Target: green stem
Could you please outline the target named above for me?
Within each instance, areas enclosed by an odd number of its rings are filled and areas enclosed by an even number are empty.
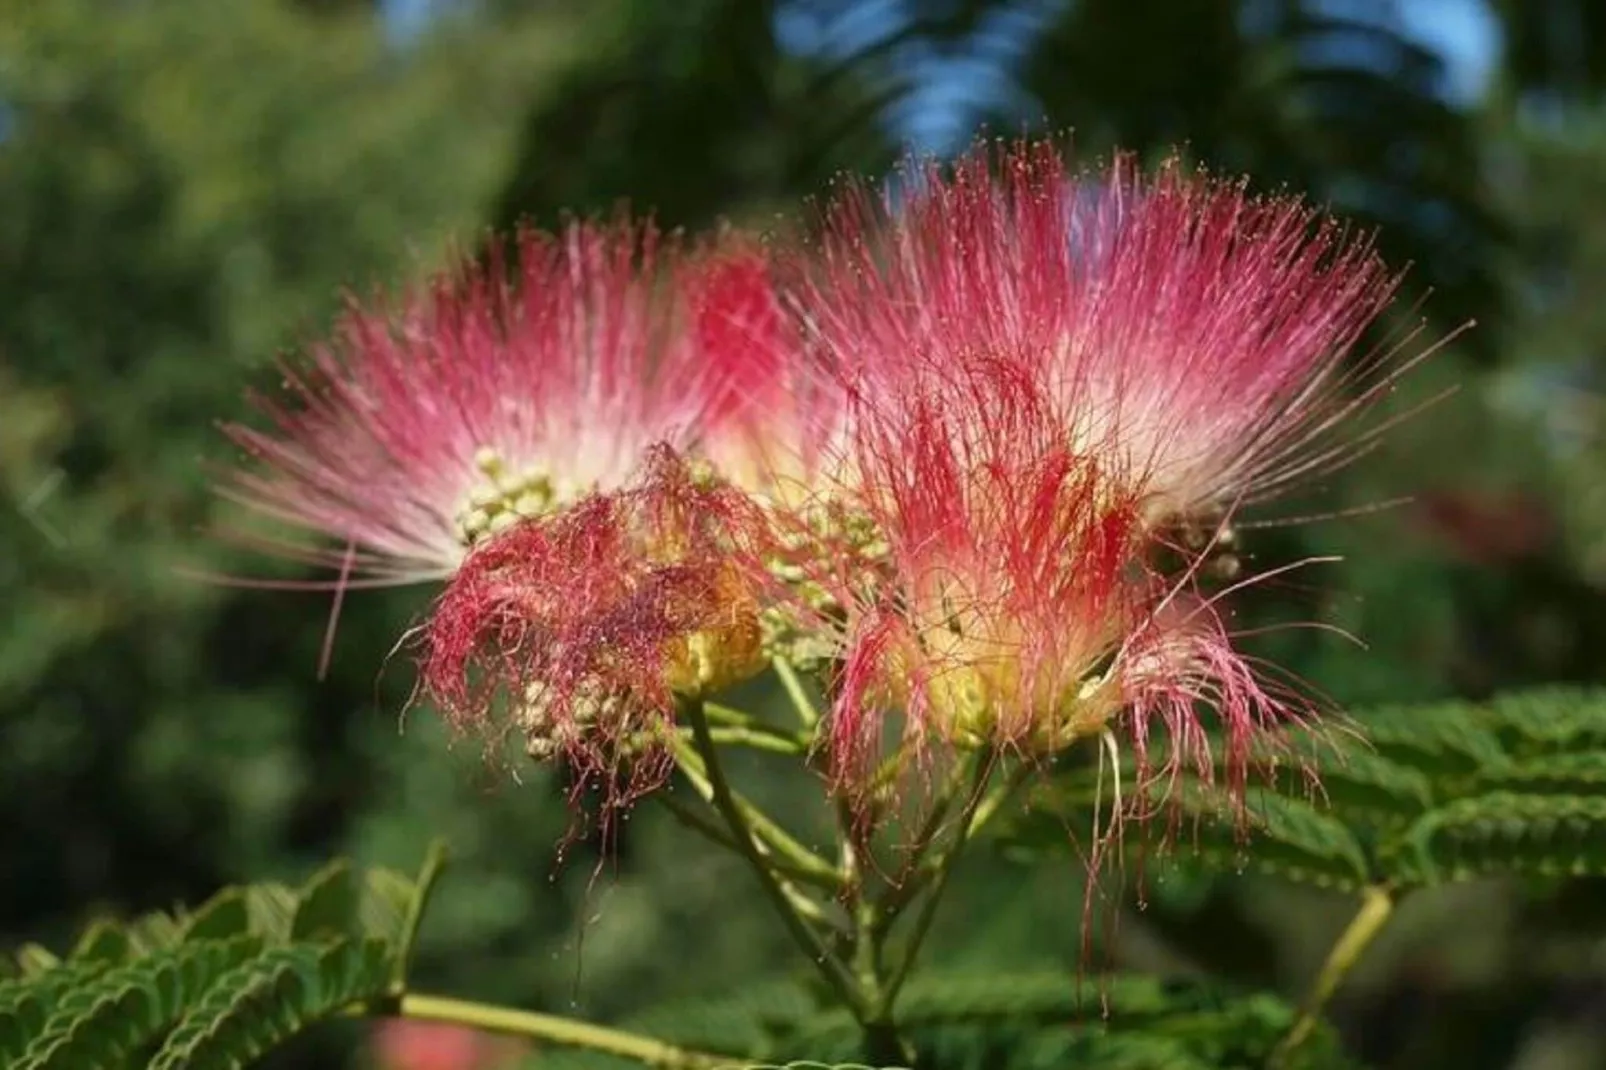
[[[738,844],[726,829],[676,800],[664,792],[657,792],[651,797],[680,822],[725,849],[741,852]],[[794,908],[809,919],[827,927],[835,923],[816,902],[786,881],[782,881],[782,886]],[[837,884],[813,873],[799,870],[782,857],[766,855],[778,872],[793,880],[812,883],[833,892]]]
[[[762,723],[758,719],[743,711],[719,703],[705,702],[704,709],[711,725],[725,725],[747,727],[751,727]]]
[[[865,869],[860,856],[870,848],[857,837],[850,804],[841,798],[835,801],[840,845],[840,867],[846,879],[840,900],[852,923],[852,966],[862,992],[870,1003],[875,1003],[880,974],[880,948],[870,928],[875,908],[865,888]]]
[[[837,809],[841,854],[840,866],[847,878],[842,901],[852,921],[852,968],[866,1003],[875,1013],[861,1021],[863,1032],[863,1057],[873,1065],[911,1064],[915,1053],[900,1035],[890,1012],[890,1004],[882,998],[882,987],[885,928],[880,922],[879,902],[865,892],[866,860],[871,858],[872,844],[859,836],[860,826],[846,799],[838,799]]]
[[[1267,1064],[1274,1068],[1282,1065],[1288,1056],[1307,1040],[1320,1022],[1320,1017],[1327,1004],[1392,915],[1394,901],[1388,887],[1372,886],[1365,889],[1361,906],[1330,952],[1300,1009],[1298,1018],[1273,1051]]]
[[[835,893],[843,888],[845,877],[841,871],[797,841],[753,804],[732,790],[731,798],[764,853],[775,856],[794,876]],[[694,743],[689,746],[678,740],[673,754],[681,771],[703,799],[715,805],[714,787],[705,762]],[[725,846],[740,847],[733,838],[722,833]],[[718,738],[709,732],[716,743]]]
[[[943,863],[942,858],[930,866],[921,866],[961,788],[963,769],[950,792],[935,804],[914,844],[897,881],[881,903],[880,924],[888,928],[914,898],[937,876]],[[1003,804],[1028,778],[1031,766],[1017,765],[1004,780],[974,806],[966,821],[965,838],[974,838]]]
[[[973,837],[987,824],[1000,808],[1029,778],[1034,768],[1028,765],[1017,765],[1007,776],[1005,780],[986,796],[974,810],[970,817],[967,835]]]
[[[702,760],[712,797],[711,801],[724,819],[741,854],[747,859],[764,890],[794,939],[856,1019],[864,1021],[869,1009],[853,978],[834,951],[826,945],[797,909],[764,854],[732,792],[721,765],[717,748],[700,701],[688,699],[684,708],[685,718],[692,728],[696,749]]]
[[[716,738],[722,730],[731,729],[768,737],[777,745],[785,744],[789,749],[801,752],[807,750],[811,743],[810,734],[775,725],[740,710],[717,703],[707,702],[705,708],[710,724],[715,729]]]
[[[925,885],[930,873],[922,867],[927,854],[935,841],[952,806],[962,789],[968,771],[963,765],[954,770],[952,782],[933,805],[909,850],[897,876],[879,905],[877,924],[883,930],[889,928]]]
[[[807,748],[796,737],[783,731],[754,726],[720,726],[711,728],[711,733],[716,743],[724,745],[738,745],[760,750],[793,755],[801,754]]]
[[[442,997],[408,993],[401,996],[390,1012],[402,1018],[459,1025],[532,1039],[546,1044],[591,1050],[627,1058],[663,1070],[711,1070],[740,1061],[729,1057],[682,1048],[649,1037],[563,1017]]]
[[[786,693],[806,732],[813,733],[820,720],[820,713],[805,689],[802,682],[793,666],[783,658],[772,658],[772,668]]]
[[[993,757],[990,751],[983,750],[974,755],[971,779],[958,825],[952,837],[932,865],[933,872],[927,888],[927,897],[922,905],[903,953],[893,973],[881,990],[880,1010],[889,1017],[894,1003],[918,956],[954,868],[976,825],[975,819],[984,798],[984,792],[993,770]]]

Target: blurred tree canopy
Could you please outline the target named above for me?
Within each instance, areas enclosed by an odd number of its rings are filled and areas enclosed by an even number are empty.
[[[274,357],[320,334],[346,288],[405,284],[496,227],[632,202],[673,225],[768,224],[843,171],[884,171],[907,132],[943,108],[948,130],[970,131],[1071,130],[1082,153],[1181,151],[1265,187],[1300,190],[1369,228],[1409,278],[1433,337],[1478,320],[1397,390],[1400,413],[1453,384],[1460,393],[1407,422],[1361,465],[1278,514],[1331,514],[1416,498],[1354,519],[1248,532],[1260,563],[1341,551],[1345,562],[1263,593],[1254,615],[1338,625],[1369,643],[1367,651],[1306,630],[1273,634],[1264,651],[1343,702],[1478,694],[1520,682],[1606,677],[1606,494],[1602,494],[1606,247],[1606,14],[1590,0],[1464,0],[1493,23],[1501,46],[1488,87],[1470,102],[1447,92],[1447,57],[1407,32],[1402,0],[771,0],[440,2],[417,35],[399,35],[392,4],[298,0],[172,0],[159,4],[7,4],[0,20],[0,481],[11,507],[0,511],[0,813],[0,927],[10,939],[61,932],[93,908],[146,909],[264,871],[296,874],[337,848],[409,867],[433,832],[448,835],[460,859],[426,943],[427,965],[477,995],[618,1013],[650,998],[767,973],[781,934],[732,908],[727,882],[745,879],[639,817],[615,853],[581,841],[557,857],[567,820],[555,786],[536,776],[517,786],[448,744],[425,710],[396,727],[411,685],[405,655],[385,656],[428,594],[407,590],[347,600],[331,675],[315,679],[328,598],[197,581],[180,570],[297,580],[307,575],[239,552],[218,536],[232,510],[207,494],[208,467],[234,461],[212,424],[243,415],[242,388],[272,382]],[[1484,960],[1423,961],[1427,938],[1407,933],[1354,1013],[1384,1066],[1513,1066],[1567,978],[1511,978],[1512,951],[1491,925]],[[1078,960],[1074,876],[1028,888],[977,861],[942,934],[955,957]],[[1312,968],[1299,931],[1326,924],[1322,903],[1267,906],[1249,885],[1174,907],[1184,919],[1211,916],[1212,946],[1161,950],[1179,924],[1118,955],[1239,956],[1245,974],[1297,980]],[[1532,904],[1509,895],[1467,908],[1520,917]],[[1424,1009],[1409,1023],[1383,1014],[1390,1001]],[[1598,908],[1574,913],[1601,934]]]

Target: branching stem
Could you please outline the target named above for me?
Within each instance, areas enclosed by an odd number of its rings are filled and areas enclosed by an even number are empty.
[[[807,747],[794,736],[781,730],[751,726],[720,726],[710,728],[716,744],[744,746],[754,749],[793,755],[802,754]]]
[[[778,726],[734,708],[706,701],[704,708],[717,740],[792,753],[804,753],[811,744],[810,734]],[[722,733],[729,737],[721,740]]]
[[[744,797],[729,789],[731,799],[764,855],[773,856],[798,878],[833,892],[841,891],[846,878],[841,871],[800,843]],[[674,755],[681,772],[703,799],[718,808],[713,784],[706,760],[694,740],[690,745],[677,739]],[[721,843],[740,850],[740,845],[727,833],[722,833]],[[711,827],[704,822],[693,826],[704,832]],[[677,814],[690,812],[666,802]],[[716,744],[719,738],[710,731],[710,737]]]
[[[724,773],[706,715],[700,701],[688,700],[683,707],[686,722],[691,724],[696,751],[701,760],[713,805],[725,822],[739,851],[751,866],[762,888],[795,940],[845,1006],[862,1022],[871,1011],[853,977],[834,951],[824,943],[805,917],[800,914],[766,857],[749,825],[749,817],[738,804]]]
[[[739,851],[738,845],[725,827],[665,792],[654,793],[652,798],[684,826],[694,831],[727,850]],[[777,871],[792,881],[817,887],[824,891],[835,892],[839,886],[838,880],[833,876],[797,866],[785,857],[769,854],[768,858]],[[812,899],[788,887],[788,893],[797,908],[811,918],[822,923],[828,922],[826,915]]]
[[[994,755],[989,751],[983,750],[974,755],[970,783],[966,790],[958,824],[951,838],[932,863],[929,882],[925,882],[927,895],[915,919],[914,925],[897,965],[879,993],[881,1014],[889,1017],[898,995],[918,956],[954,868],[976,825],[975,818],[983,801],[986,787],[994,768]]]
[[[945,796],[937,801],[918,835],[897,881],[882,900],[880,922],[883,927],[890,926],[907,906],[936,878],[945,860],[940,858],[929,864],[922,865],[955,800],[959,798],[963,783],[960,779]],[[1024,781],[1031,767],[1019,764],[1008,773],[1003,781],[978,800],[971,800],[976,804],[967,812],[965,838],[974,837]]]

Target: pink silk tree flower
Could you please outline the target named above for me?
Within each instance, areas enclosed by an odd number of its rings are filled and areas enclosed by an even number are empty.
[[[257,399],[272,429],[227,428],[258,464],[236,475],[226,492],[262,514],[334,543],[272,542],[282,553],[337,566],[371,584],[412,582],[450,575],[475,543],[523,518],[544,515],[592,490],[619,487],[652,443],[682,441],[695,422],[698,399],[693,346],[662,276],[677,256],[651,225],[622,220],[614,224],[573,223],[556,236],[526,230],[510,248],[495,245],[484,262],[469,263],[404,301],[350,307],[330,341],[313,349],[309,368],[286,371],[284,399]]]
[[[1123,160],[1102,173],[1070,172],[1052,142],[973,150],[946,174],[934,165],[907,168],[897,202],[852,185],[828,210],[818,269],[806,297],[824,346],[842,363],[888,368],[903,359],[937,363],[978,353],[1043,366],[1069,447],[1114,460],[1146,493],[1141,512],[1149,523],[1210,521],[1353,457],[1372,439],[1355,419],[1394,382],[1389,349],[1345,362],[1364,330],[1392,300],[1398,282],[1364,240],[1350,239],[1343,227],[1292,197],[1251,197],[1242,184],[1214,180],[1171,160],[1149,178]]]
[[[549,516],[527,520],[475,546],[447,584],[422,632],[422,690],[458,729],[493,738],[507,731],[519,734],[532,757],[564,761],[579,774],[579,783],[602,782],[628,800],[658,784],[668,771],[668,745],[678,699],[702,697],[752,676],[767,664],[758,617],[768,580],[763,563],[768,520],[746,495],[701,475],[666,446],[652,449],[639,477],[622,490],[593,494]]]
[[[847,474],[842,470],[848,405],[841,379],[821,362],[819,353],[807,346],[804,317],[785,305],[784,292],[776,278],[779,266],[752,241],[727,240],[690,267],[683,279],[709,395],[697,438],[696,453],[736,486],[778,507],[794,507],[815,496],[840,490]]]
[[[916,754],[929,745],[988,746],[1044,756],[1119,725],[1146,774],[1154,725],[1164,729],[1168,769],[1213,773],[1202,719],[1208,709],[1223,728],[1231,780],[1240,781],[1251,741],[1273,726],[1299,716],[1300,706],[1260,686],[1210,602],[1192,591],[1190,578],[1166,579],[1151,562],[1156,544],[1141,515],[1146,491],[1116,457],[1074,451],[1066,440],[1049,380],[1041,367],[984,357],[953,358],[906,375],[900,404],[870,408],[854,421],[863,502],[888,548],[881,583],[868,597],[849,593],[831,724],[831,751],[837,778],[850,792],[881,764],[887,711],[902,710],[905,740]]]

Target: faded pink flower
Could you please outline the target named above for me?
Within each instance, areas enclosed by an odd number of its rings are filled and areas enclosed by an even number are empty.
[[[528,1049],[522,1043],[451,1024],[394,1019],[378,1023],[373,1030],[372,1049],[380,1070],[495,1070],[513,1065]]]
[[[258,400],[273,428],[229,427],[229,432],[259,463],[235,476],[227,491],[249,507],[327,542],[274,544],[282,551],[318,562],[340,565],[371,582],[406,582],[449,575],[476,541],[525,517],[543,515],[592,490],[615,488],[629,475],[650,443],[683,441],[692,430],[700,403],[694,347],[660,274],[677,259],[650,224],[571,224],[558,236],[523,231],[512,251],[496,245],[484,263],[471,263],[400,302],[350,307],[330,342],[312,349],[310,368],[286,371],[285,398]]]

